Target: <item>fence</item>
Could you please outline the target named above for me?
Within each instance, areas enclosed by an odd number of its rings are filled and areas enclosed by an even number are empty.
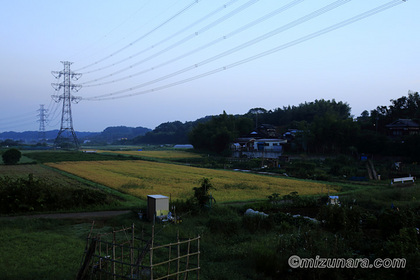
[[[176,242],[161,245],[156,242],[155,233],[155,227],[152,225],[152,233],[150,238],[146,238],[143,229],[141,232],[141,237],[136,237],[134,224],[130,227],[124,228],[103,234],[92,234],[93,225],[89,234],[81,265],[76,279],[80,280],[91,279],[102,279],[106,280],[110,279],[114,280],[119,279],[152,279],[156,280],[167,279],[199,279],[200,263],[200,236],[192,238],[181,240],[178,233]]]

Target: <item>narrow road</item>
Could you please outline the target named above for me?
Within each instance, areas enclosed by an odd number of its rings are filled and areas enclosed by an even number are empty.
[[[67,213],[63,213],[41,214],[32,215],[12,216],[6,216],[0,217],[0,219],[6,219],[11,220],[19,218],[31,218],[36,219],[40,218],[51,219],[79,219],[102,218],[108,218],[117,216],[130,213],[133,211],[129,210],[122,210],[120,211],[107,211],[89,212]]]

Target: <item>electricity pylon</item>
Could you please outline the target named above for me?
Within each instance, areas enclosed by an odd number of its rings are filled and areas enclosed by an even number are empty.
[[[79,149],[79,143],[76,135],[73,128],[73,125],[71,109],[71,102],[78,103],[81,99],[81,97],[76,97],[71,94],[72,91],[79,91],[82,86],[78,85],[72,83],[71,80],[78,80],[82,74],[75,73],[71,71],[70,66],[72,62],[65,61],[61,61],[65,68],[61,71],[52,71],[52,73],[56,79],[60,79],[63,75],[63,81],[60,83],[53,83],[51,84],[57,92],[63,87],[63,95],[52,95],[52,98],[57,102],[63,101],[61,123],[60,129],[54,143],[56,147],[65,143],[69,143],[73,142],[75,147]]]
[[[39,126],[39,135],[40,141],[45,142],[46,140],[45,128],[45,124],[47,120],[47,114],[46,114],[48,110],[46,109],[44,109],[44,104],[41,104],[40,106],[39,112],[39,118],[38,122],[40,123]]]

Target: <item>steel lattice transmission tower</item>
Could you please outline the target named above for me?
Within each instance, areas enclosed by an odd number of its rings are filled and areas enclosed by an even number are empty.
[[[72,83],[72,80],[78,80],[82,75],[71,71],[70,66],[72,62],[65,61],[61,61],[65,68],[61,71],[51,71],[57,80],[63,77],[63,81],[60,83],[52,83],[52,85],[56,91],[60,91],[63,87],[63,95],[53,95],[52,98],[57,102],[63,101],[62,110],[61,124],[60,129],[57,136],[55,140],[55,146],[65,143],[69,143],[73,142],[76,148],[79,148],[79,143],[76,135],[73,128],[73,125],[71,109],[71,102],[78,103],[81,99],[81,97],[76,97],[71,94],[72,91],[79,91],[82,86],[78,85]]]
[[[39,121],[38,119],[39,125],[39,137],[42,142],[45,142],[46,140],[45,128],[45,124],[47,120],[47,114],[48,110],[44,108],[44,104],[40,104],[40,109],[36,110],[39,112]]]

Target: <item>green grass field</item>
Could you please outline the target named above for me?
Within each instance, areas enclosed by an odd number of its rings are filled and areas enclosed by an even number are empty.
[[[0,262],[0,278],[9,280],[20,279],[75,279],[76,274],[82,257],[83,250],[85,245],[84,238],[88,229],[88,224],[82,225],[59,221],[38,220],[21,218],[16,220],[11,221],[3,219],[0,219],[0,249],[1,253]]]

